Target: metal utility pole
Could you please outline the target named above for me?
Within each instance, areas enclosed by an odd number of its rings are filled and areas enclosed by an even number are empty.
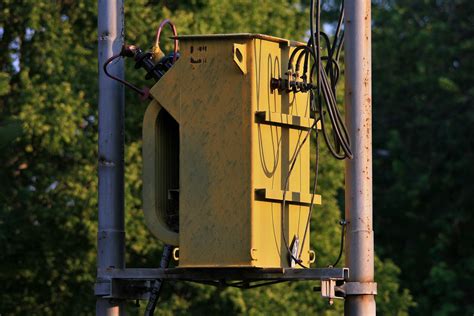
[[[119,53],[124,42],[124,13],[123,0],[99,0],[98,5],[98,45],[99,101],[99,156],[98,167],[99,187],[98,218],[99,226],[98,235],[97,284],[101,284],[106,279],[105,270],[110,268],[121,269],[125,268],[124,250],[125,246],[124,214],[124,89],[122,85],[106,76],[102,68],[106,60],[113,55]],[[96,315],[107,316],[125,315],[122,301],[107,299],[97,296]],[[124,68],[122,59],[118,59],[115,63],[111,64],[109,68],[114,75],[123,78],[124,74]]]
[[[372,224],[372,108],[371,81],[371,0],[347,0],[345,4],[345,91],[346,121],[351,139],[354,158],[346,161],[345,212],[347,224],[345,260],[349,271],[349,281],[346,285],[345,315],[376,316],[376,306],[375,302],[376,286],[374,282],[374,236]]]

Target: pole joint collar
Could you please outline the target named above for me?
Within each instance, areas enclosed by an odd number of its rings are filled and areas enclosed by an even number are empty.
[[[377,295],[377,283],[375,282],[346,282],[339,288],[344,294],[344,296],[355,295]]]

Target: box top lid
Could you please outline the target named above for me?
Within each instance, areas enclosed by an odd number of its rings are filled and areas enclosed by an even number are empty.
[[[211,34],[189,35],[180,35],[175,38],[181,40],[204,39],[214,39],[218,40],[227,39],[261,39],[265,40],[284,44],[290,46],[301,46],[306,44],[298,41],[294,41],[272,36],[267,35],[263,34],[249,33],[232,33],[228,34]]]

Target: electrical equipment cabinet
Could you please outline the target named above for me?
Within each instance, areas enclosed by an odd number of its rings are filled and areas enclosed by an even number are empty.
[[[156,237],[167,243],[179,247],[179,267],[236,267],[285,268],[291,265],[285,242],[290,248],[296,237],[301,241],[305,232],[311,199],[310,186],[310,141],[302,142],[314,122],[310,116],[309,93],[294,93],[271,88],[271,78],[284,78],[287,71],[290,54],[296,47],[305,44],[259,34],[230,34],[219,35],[179,36],[181,58],[150,91],[153,100],[146,111],[143,128],[144,141],[143,146],[143,204],[147,226]],[[309,266],[314,254],[309,249],[309,230],[302,251],[302,263]],[[287,175],[298,145],[301,147],[286,188]],[[321,204],[321,196],[314,197],[314,204]],[[179,226],[172,224],[178,213]],[[285,209],[282,210],[285,189]]]

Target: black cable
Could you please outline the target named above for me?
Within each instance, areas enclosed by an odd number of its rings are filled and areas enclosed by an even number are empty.
[[[108,65],[114,60],[118,58],[122,57],[122,53],[110,57],[105,63],[104,62],[103,69],[105,74],[110,78],[117,81],[130,88],[139,94],[143,96],[147,94],[142,90],[138,88],[132,84],[113,75],[108,72]]]
[[[349,135],[347,129],[337,106],[337,102],[331,88],[326,72],[322,72],[322,89],[324,98],[333,130],[337,138],[336,141],[336,145],[340,145],[343,149],[343,153],[340,153],[334,149],[331,143],[328,138],[327,132],[324,127],[324,115],[322,107],[322,103],[320,103],[320,113],[322,125],[323,135],[325,135],[325,140],[328,147],[335,158],[339,159],[352,158],[351,146],[350,141]]]
[[[340,260],[341,259],[344,247],[345,231],[346,224],[347,224],[345,220],[341,220],[339,223],[341,226],[341,234],[340,249],[339,254],[334,264],[333,264],[329,267],[336,267]]]
[[[296,66],[296,71],[299,71],[300,65],[302,58],[304,58],[303,74],[302,77],[306,83],[308,68],[309,60],[309,56],[311,53],[311,51],[309,47],[307,46],[305,46],[306,49],[302,52],[300,54],[297,59]]]
[[[337,64],[338,63],[341,49],[342,49],[344,41],[343,42],[344,36],[344,31],[342,31],[341,34],[341,40],[338,46],[337,47],[336,52],[336,56],[335,60]]]
[[[163,283],[163,279],[156,279],[151,290],[150,298],[146,307],[144,315],[147,316],[153,316],[158,300],[161,289]],[[172,252],[174,247],[170,245],[165,244],[163,250],[162,257],[160,263],[160,268],[163,269],[167,268],[169,264]]]
[[[329,57],[332,58],[334,54],[335,50],[336,52],[336,62],[338,61],[339,53],[343,43],[344,34],[345,33],[341,31],[342,29],[342,24],[344,17],[344,1],[342,1],[341,4],[340,12],[338,20],[338,24],[337,24],[335,33],[333,43],[331,47],[331,51],[329,53]],[[341,32],[341,39],[338,39]]]
[[[320,84],[321,86],[320,74],[321,76],[320,66],[321,62],[320,57],[320,36],[319,38],[320,31],[319,26],[320,28],[320,1],[318,0],[311,0],[310,13],[310,21],[311,41],[310,46],[313,52],[313,58],[315,59],[316,71],[316,82],[317,86],[316,91],[316,98],[312,98],[317,104],[321,104],[321,89]],[[316,19],[316,33],[314,29],[315,28],[314,23]],[[312,111],[316,111],[316,106],[314,106]],[[315,10],[317,11],[316,18],[315,17]],[[319,34],[316,38],[315,34]],[[312,72],[311,74],[311,80],[312,78]]]
[[[311,42],[309,46],[311,47],[315,61],[314,67],[316,68],[316,81],[317,85],[315,102],[312,106],[312,109],[319,112],[322,130],[324,138],[329,150],[334,157],[338,159],[353,158],[351,149],[350,138],[338,108],[335,93],[340,70],[336,60],[333,58],[335,53],[338,60],[340,52],[342,46],[343,34],[339,40],[339,35],[341,31],[344,12],[344,6],[342,2],[334,40],[331,45],[329,38],[325,33],[320,31],[320,0],[311,0],[310,15]],[[333,130],[335,141],[333,146],[326,129],[323,105],[323,99],[326,107]],[[324,38],[328,55],[324,59],[326,62],[326,68],[322,65],[320,36]],[[312,77],[313,69],[310,73]],[[340,152],[340,147],[343,152]]]
[[[320,32],[320,36],[323,38],[326,45],[327,56],[323,56],[321,57],[321,61],[325,61],[327,66],[323,67],[321,63],[321,69],[324,69],[322,74],[326,73],[329,76],[331,88],[332,88],[332,94],[336,96],[336,89],[337,79],[339,78],[335,78],[335,74],[336,70],[335,69],[336,65],[333,60],[331,56],[331,51],[333,50],[331,46],[331,42],[328,35],[324,32]]]
[[[296,55],[299,51],[304,50],[304,51],[308,50],[308,46],[306,46],[302,45],[304,46],[299,46],[295,48],[290,56],[288,63],[288,69],[291,69],[292,67],[293,61]]]

